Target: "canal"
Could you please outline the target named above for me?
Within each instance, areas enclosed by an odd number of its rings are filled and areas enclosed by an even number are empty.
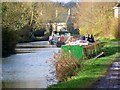
[[[54,46],[53,47],[49,45],[48,46],[48,42],[34,42],[32,43],[18,44],[16,50],[17,52],[18,53],[5,58],[2,58],[2,82],[3,80],[2,88],[46,88],[51,84],[56,84],[57,82],[54,71],[55,69],[51,61],[52,58],[53,60],[53,52],[59,52],[60,48],[58,48]],[[40,46],[43,45],[47,46],[43,48],[44,47],[39,48],[41,47],[38,48],[39,44]],[[25,47],[27,45],[30,47]],[[38,46],[37,47],[37,48],[34,47]],[[31,47],[33,46],[34,48]],[[21,47],[22,45],[22,49]]]

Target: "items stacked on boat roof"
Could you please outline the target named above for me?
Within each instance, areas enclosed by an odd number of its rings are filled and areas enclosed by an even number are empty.
[[[66,41],[66,43],[65,41],[66,45],[81,45],[79,46],[84,45],[88,45],[94,42],[95,42],[93,35],[91,33],[91,37],[88,33],[88,36],[82,36],[78,38],[74,39],[76,38],[73,38],[73,36],[69,37]]]

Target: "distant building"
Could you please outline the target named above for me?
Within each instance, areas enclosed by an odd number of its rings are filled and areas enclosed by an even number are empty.
[[[53,18],[53,19],[48,22],[41,23],[43,24],[41,25],[45,25],[47,31],[50,31],[50,36],[52,33],[52,31],[57,31],[66,30],[71,32],[74,28],[73,27],[72,18],[71,9],[66,10],[65,12],[61,12],[61,14],[57,9]]]
[[[120,16],[120,2],[113,8],[114,10],[114,17],[117,18]]]
[[[52,24],[53,31],[59,31],[63,29],[65,29],[69,31],[70,31],[71,28],[72,30],[71,26],[72,28],[72,23],[71,14],[71,10],[70,9],[65,13],[58,13],[60,14],[56,13],[59,11],[56,11],[55,23],[54,21]]]

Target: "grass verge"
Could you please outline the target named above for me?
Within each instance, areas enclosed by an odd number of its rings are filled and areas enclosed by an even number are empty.
[[[48,89],[53,88],[91,88],[96,81],[100,79],[100,77],[104,76],[108,69],[108,68],[115,59],[116,61],[116,56],[117,58],[120,54],[119,50],[117,49],[120,48],[120,46],[117,45],[119,44],[113,44],[109,42],[110,43],[106,43],[102,49],[102,50],[106,52],[105,54],[107,55],[104,57],[99,58],[95,60],[96,59],[91,59],[83,61],[82,63],[82,67],[80,69],[79,73],[75,76],[74,76],[63,82],[59,83],[58,84],[49,86]]]

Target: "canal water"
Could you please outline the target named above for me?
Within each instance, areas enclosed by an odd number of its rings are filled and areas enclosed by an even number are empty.
[[[37,48],[33,47],[35,48],[17,48],[18,51],[22,50],[23,52],[27,50],[29,50],[29,53],[18,53],[2,59],[2,82],[3,80],[2,88],[46,88],[50,85],[52,84],[56,84],[57,82],[54,71],[55,69],[51,61],[52,58],[53,60],[53,52],[59,52],[60,48],[47,48]],[[39,42],[37,43],[37,42],[35,43],[40,44]]]

